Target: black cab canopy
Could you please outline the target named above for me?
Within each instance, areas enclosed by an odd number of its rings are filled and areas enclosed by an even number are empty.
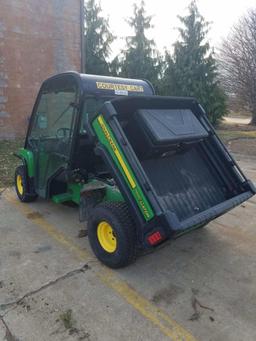
[[[81,74],[72,71],[58,74],[51,77],[44,81],[42,88],[47,89],[56,87],[57,89],[61,84],[68,83],[72,83],[72,81],[75,81],[80,91],[80,95],[88,95],[105,96],[112,97],[120,95],[121,96],[134,95],[139,96],[137,95],[149,96],[155,94],[154,88],[150,82],[146,80],[133,79],[114,77],[94,75],[85,74]]]

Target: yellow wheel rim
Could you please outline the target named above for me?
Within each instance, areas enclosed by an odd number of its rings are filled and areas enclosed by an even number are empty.
[[[17,175],[16,181],[17,189],[20,195],[22,195],[24,190],[23,186],[22,177],[21,175]]]
[[[110,253],[116,252],[115,251],[117,247],[117,242],[113,229],[110,224],[105,221],[103,221],[99,223],[97,229],[97,234],[98,240],[102,248],[106,251]]]

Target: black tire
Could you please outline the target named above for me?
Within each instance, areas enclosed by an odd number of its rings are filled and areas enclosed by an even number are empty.
[[[29,184],[28,184],[26,168],[24,165],[23,165],[16,167],[15,176],[15,187],[18,198],[23,202],[31,202],[35,200],[36,200],[37,196],[35,193],[31,193],[29,190]],[[21,187],[18,185],[19,181],[21,181],[22,190],[21,191]]]
[[[121,202],[106,202],[96,205],[91,211],[88,218],[88,236],[91,247],[97,258],[106,265],[111,268],[120,268],[128,265],[135,261],[136,257],[136,229],[126,204]],[[98,238],[97,231],[100,223],[107,222],[113,230],[113,234],[116,239],[116,249],[112,252],[107,252],[102,246]]]

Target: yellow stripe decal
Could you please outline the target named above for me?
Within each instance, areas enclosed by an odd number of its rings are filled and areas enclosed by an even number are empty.
[[[136,186],[135,182],[128,169],[119,151],[110,135],[110,134],[102,118],[102,116],[98,116],[98,121],[104,133],[104,134],[108,141],[120,164],[130,184],[133,190]]]

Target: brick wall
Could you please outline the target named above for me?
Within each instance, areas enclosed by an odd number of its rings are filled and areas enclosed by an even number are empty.
[[[13,138],[25,135],[28,118],[30,114],[40,85],[43,80],[53,74],[69,70],[73,70],[80,71],[81,56],[80,37],[80,0],[0,0],[0,138]]]

